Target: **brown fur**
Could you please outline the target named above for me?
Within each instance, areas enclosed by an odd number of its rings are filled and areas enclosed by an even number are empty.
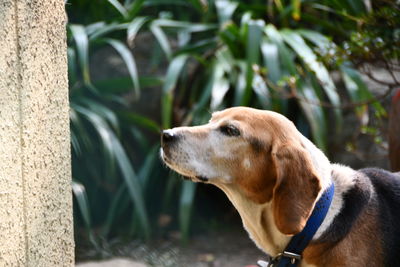
[[[311,243],[304,252],[303,257],[306,262],[318,266],[330,267],[351,266],[370,266],[379,267],[383,266],[383,259],[382,242],[381,235],[378,224],[376,210],[365,210],[352,227],[352,229],[346,237],[337,244],[325,243]]]
[[[267,155],[263,154],[256,156],[251,159],[255,171],[243,175],[243,169],[237,169],[237,175],[236,182],[246,195],[247,197],[256,203],[260,204],[268,202],[272,199],[274,186],[275,188],[277,174],[276,172],[276,168],[272,167],[274,163],[272,157]]]
[[[318,194],[321,189],[319,179],[315,173],[312,166],[311,161],[303,149],[300,145],[287,144],[278,148],[276,154],[276,160],[278,168],[278,182],[274,189],[273,198],[273,211],[276,224],[278,228],[282,233],[290,235],[299,233],[304,227],[314,207]]]

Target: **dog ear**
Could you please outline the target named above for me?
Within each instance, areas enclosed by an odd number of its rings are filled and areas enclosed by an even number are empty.
[[[320,181],[314,169],[309,155],[304,148],[296,144],[285,144],[274,149],[273,156],[277,170],[277,181],[273,191],[272,208],[275,222],[279,231],[288,235],[293,235],[299,233],[304,227],[314,207],[318,194],[321,189]]]

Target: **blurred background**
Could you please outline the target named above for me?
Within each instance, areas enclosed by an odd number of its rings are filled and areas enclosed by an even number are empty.
[[[150,266],[242,266],[256,262],[263,255],[251,242],[242,228],[239,216],[223,194],[215,187],[187,182],[164,166],[159,159],[159,134],[161,129],[207,122],[213,111],[240,105],[277,111],[292,120],[303,134],[309,138],[334,161],[355,167],[378,166],[386,169],[395,168],[399,158],[400,84],[400,4],[394,0],[256,0],[238,1],[230,0],[67,0],[69,85],[70,103],[76,257],[78,262],[119,257],[136,259]],[[388,150],[393,160],[390,167]]]

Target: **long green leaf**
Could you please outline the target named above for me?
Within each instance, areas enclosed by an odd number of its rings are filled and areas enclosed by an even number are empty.
[[[100,116],[104,118],[113,126],[114,130],[118,131],[119,129],[119,124],[118,119],[115,112],[110,109],[104,105],[89,98],[85,97],[80,97],[79,101],[88,107],[94,112]]]
[[[172,119],[173,113],[172,115],[173,109],[173,97],[172,93],[168,93],[163,95],[161,101],[162,113],[161,115],[162,119],[162,123],[163,129],[167,129],[172,127]]]
[[[164,193],[163,200],[161,203],[161,211],[166,214],[168,207],[170,207],[173,195],[173,193],[177,185],[181,180],[175,172],[170,172],[166,178],[167,178],[167,184],[166,184]]]
[[[79,143],[78,138],[74,131],[71,131],[71,145],[72,149],[77,155],[81,155],[81,151],[82,153],[81,147]]]
[[[143,26],[145,23],[149,21],[149,18],[147,17],[136,17],[136,18],[132,20],[129,24],[127,28],[127,41],[130,46],[133,47],[133,43],[136,36],[139,31]]]
[[[211,24],[193,23],[182,21],[173,20],[167,19],[158,19],[153,22],[153,23],[160,27],[168,27],[182,29],[189,32],[200,32],[217,29],[219,27],[215,24]]]
[[[67,48],[68,67],[68,81],[70,86],[68,87],[72,88],[72,85],[77,81],[77,77],[76,58],[76,54],[74,49],[70,47]]]
[[[112,225],[116,218],[118,210],[121,210],[121,206],[126,207],[126,199],[124,199],[124,195],[126,192],[126,185],[122,184],[113,198],[106,216],[106,221],[102,230],[102,236],[106,238],[109,234]],[[150,150],[138,174],[139,180],[144,191],[149,186],[148,181],[149,179],[158,155],[158,146],[156,146]]]
[[[93,233],[92,228],[92,227],[89,204],[88,199],[85,188],[83,185],[75,180],[73,180],[71,186],[72,184],[72,190],[76,200],[83,219],[85,224],[88,231],[89,239],[92,244],[96,249],[97,250],[99,250],[99,245]]]
[[[150,228],[146,208],[145,208],[142,190],[140,184],[128,157],[120,142],[112,131],[100,116],[89,110],[82,107],[75,107],[76,110],[91,121],[102,140],[106,150],[114,157],[118,166],[121,171],[123,179],[127,186],[128,191],[135,207],[144,238],[148,239],[150,235]]]
[[[160,26],[158,26],[156,22],[152,22],[150,26],[150,29],[153,34],[157,40],[160,46],[168,59],[170,59],[172,54],[172,50],[170,44],[166,35]]]
[[[303,97],[311,103],[300,100],[299,102],[301,109],[302,107],[303,112],[307,119],[311,128],[312,135],[315,142],[320,149],[326,152],[327,151],[326,130],[326,122],[323,110],[321,106],[314,104],[320,102],[316,94],[314,89],[310,87],[307,83],[298,80],[298,91],[302,97]]]
[[[281,0],[274,0],[274,2],[278,10],[281,12],[283,11],[283,5]]]
[[[104,40],[109,44],[119,53],[121,57],[124,61],[126,65],[133,83],[134,90],[136,98],[138,98],[140,94],[140,88],[139,81],[136,64],[133,56],[130,50],[121,41],[114,39],[110,39],[108,38]]]
[[[132,90],[132,79],[129,77],[119,77],[117,78],[109,78],[101,80],[95,81],[94,85],[99,92],[103,93],[108,96],[111,95],[117,95],[121,94],[128,93]],[[141,88],[161,86],[163,83],[162,77],[156,77],[140,75],[139,78],[139,83]]]
[[[93,111],[90,107],[86,101],[85,103],[85,98],[81,98],[79,102],[80,106],[74,106],[74,110],[87,120],[94,130],[98,133],[100,144],[102,144],[103,151],[102,155],[104,160],[110,167],[114,165],[115,161],[115,157],[113,149],[113,145],[111,141],[112,131],[108,125],[106,121],[107,118],[103,117],[105,111],[95,106],[101,106],[101,104],[92,104]],[[86,134],[87,129],[86,128],[83,136],[88,135],[90,139],[94,139],[90,132]],[[97,141],[93,141],[94,145],[98,146]],[[99,174],[93,174],[94,177],[99,176]],[[104,177],[112,177],[114,176],[104,175]],[[93,147],[89,148],[93,150]]]
[[[271,107],[271,103],[270,99],[271,99],[270,93],[267,85],[264,80],[262,76],[258,74],[255,74],[253,78],[252,85],[252,87],[257,96],[258,99],[263,109],[270,109]]]
[[[129,199],[125,198],[126,190],[126,184],[122,184],[117,191],[113,198],[109,209],[106,217],[106,221],[102,230],[102,236],[107,237],[114,222],[117,216],[117,214],[122,212],[127,206]],[[154,169],[154,165],[158,156],[159,145],[155,145],[148,153],[137,176],[142,187],[144,195],[146,190],[149,186],[149,180]]]
[[[230,73],[233,69],[234,68],[236,63],[234,58],[232,54],[228,48],[227,47],[223,47],[219,49],[218,49],[215,54],[216,60],[214,65],[213,65],[215,68],[216,64],[219,64],[221,66],[226,73]],[[212,74],[215,72],[214,71],[210,73]]]
[[[213,37],[214,38],[202,40],[194,43],[181,46],[178,51],[173,54],[176,56],[182,54],[191,54],[195,56],[197,55],[195,54],[201,54],[208,49],[211,49],[216,46],[218,39]],[[199,59],[202,60],[202,59],[203,58]]]
[[[91,34],[88,34],[89,38],[90,41],[94,41],[107,34],[110,33],[114,32],[118,30],[123,30],[128,28],[128,24],[126,23],[112,23],[110,24],[104,25],[104,26],[100,28],[93,31],[92,32]]]
[[[297,32],[290,30],[282,30],[281,35],[285,41],[297,54],[301,58],[311,71],[313,71],[315,75],[320,82],[323,88],[331,103],[336,107],[337,107],[334,111],[337,125],[340,130],[342,123],[342,118],[340,109],[338,108],[340,105],[340,99],[336,87],[331,78],[328,71],[322,63],[317,60],[317,57],[311,48],[306,44],[304,40]]]
[[[285,74],[296,75],[297,73],[296,67],[294,63],[294,58],[293,54],[289,51],[287,47],[285,46],[284,41],[280,33],[275,27],[274,25],[270,24],[268,24],[265,28],[265,32],[267,36],[271,42],[277,45],[279,53],[279,57],[283,67],[285,68],[287,73]]]
[[[325,50],[332,46],[333,44],[327,37],[315,31],[308,30],[304,29],[300,29],[302,30],[297,30],[297,33],[301,34],[302,36],[308,40],[313,43],[320,48],[320,49]]]
[[[189,231],[190,220],[192,211],[193,203],[196,190],[196,184],[190,181],[183,181],[182,184],[182,188],[180,202],[179,213],[179,217],[180,227],[182,235],[183,240],[186,241],[188,237]]]
[[[72,190],[77,201],[78,205],[80,211],[85,224],[88,229],[91,229],[92,224],[91,221],[91,217],[90,213],[89,204],[85,188],[83,185],[75,180],[73,180],[72,183]]]
[[[159,145],[157,144],[152,147],[148,152],[143,164],[142,165],[140,170],[138,174],[138,177],[144,191],[148,188],[149,184],[149,180],[151,176],[152,171],[154,170],[154,166],[159,155]]]
[[[352,9],[352,13],[356,15],[362,14],[366,9],[366,3],[369,1],[362,1],[346,0],[346,1],[351,8]]]
[[[165,78],[165,82],[163,88],[163,93],[166,94],[172,92],[175,88],[180,74],[188,58],[188,55],[184,54],[176,57],[172,60],[168,68]]]
[[[133,125],[131,125],[130,130],[130,132],[133,137],[136,141],[140,147],[141,151],[148,151],[150,147],[148,137],[145,133]]]
[[[337,92],[336,88],[327,70],[319,61],[318,63],[317,57],[310,47],[305,43],[303,38],[297,33],[293,31],[289,30],[285,30],[280,33],[284,39],[288,44],[307,65],[315,74],[320,81],[326,93],[333,105],[339,106],[340,102],[339,96]]]
[[[239,29],[235,24],[228,24],[223,30],[219,32],[219,37],[228,48],[235,57],[240,58],[244,54],[241,48],[241,47],[237,45],[240,44],[242,39],[241,40]]]
[[[155,133],[159,133],[161,129],[160,125],[156,122],[145,116],[133,112],[129,112],[121,111],[123,112],[118,112],[118,114],[122,121],[126,123],[131,125],[134,124],[144,127],[150,130]]]
[[[117,210],[122,206],[121,203],[123,198],[126,193],[126,185],[122,184],[117,191],[113,196],[109,209],[108,209],[104,225],[102,229],[101,234],[104,238],[107,238],[110,232],[112,225],[116,218]]]
[[[118,139],[113,135],[112,141],[115,153],[116,161],[120,169],[125,182],[127,186],[128,191],[133,201],[135,211],[138,215],[138,219],[140,223],[140,228],[145,239],[148,239],[150,236],[150,227],[147,212],[145,207],[144,198],[141,186],[128,157],[126,153]]]
[[[189,1],[199,12],[203,12],[208,9],[208,7],[209,3],[205,1],[199,0],[189,0]]]
[[[88,135],[87,131],[84,126],[77,111],[75,109],[76,105],[71,101],[70,117],[71,127],[71,131],[74,132],[75,137],[76,135],[76,140],[79,144],[79,147],[83,146],[89,150],[93,147],[92,140],[91,141],[92,138]],[[75,151],[76,152],[79,156],[79,151]]]
[[[101,143],[102,143],[104,151],[106,152],[109,158],[113,158],[113,145],[111,141],[111,136],[112,132],[103,118],[96,113],[89,109],[83,106],[74,105],[73,109],[78,113],[89,121],[91,125],[94,129],[99,135]]]
[[[211,96],[214,82],[213,74],[212,76],[210,73],[209,78],[199,98],[199,99],[194,106],[191,113],[187,116],[191,117],[197,116],[200,112],[204,110]],[[211,71],[212,75],[215,71],[214,72],[215,67],[215,63],[213,63],[211,69]]]
[[[262,30],[265,25],[264,21],[260,20],[250,20],[248,24],[248,31],[246,47],[246,87],[243,95],[238,97],[241,97],[240,105],[248,105],[251,97],[254,73],[253,69],[253,65],[259,63],[260,46],[262,34]]]
[[[85,30],[84,26],[75,24],[71,24],[69,27],[70,30],[73,38],[75,41],[78,56],[83,78],[85,84],[89,84],[91,83],[90,79],[89,64],[89,46],[88,37]]]
[[[344,64],[340,67],[345,86],[353,102],[366,101],[370,100],[375,98],[374,97],[363,81],[360,75],[356,70],[349,67]],[[378,101],[372,101],[372,105],[375,109],[375,114],[377,117],[386,116],[386,111]],[[361,106],[360,108],[355,109],[359,111],[357,112],[362,112]],[[362,114],[357,114],[360,115]]]
[[[299,19],[300,21],[301,13],[301,0],[292,0],[293,11],[292,12],[292,17],[293,19],[298,21]]]
[[[124,18],[128,18],[128,12],[122,4],[117,0],[106,0],[124,17]]]
[[[95,32],[98,31],[107,26],[106,22],[102,21],[98,22],[96,22],[85,26],[85,30],[87,35],[90,36]]]
[[[219,20],[219,24],[222,25],[226,24],[230,19],[231,21],[232,16],[236,9],[238,5],[238,2],[236,2],[228,0],[215,0],[215,4]]]
[[[246,81],[247,65],[245,61],[241,60],[237,60],[236,64],[238,68],[237,73],[235,84],[236,84],[235,89],[235,93],[233,105],[236,106],[240,105],[241,103],[246,90],[246,85],[247,87]]]
[[[178,47],[182,47],[188,45],[192,36],[192,34],[190,32],[183,29],[177,32],[177,43]]]
[[[188,55],[184,54],[179,55],[172,60],[168,68],[163,88],[162,105],[162,125],[164,129],[171,127],[172,111],[173,95],[173,91],[177,84],[178,79],[183,68],[188,58]]]
[[[134,0],[132,4],[133,5],[129,5],[129,3],[126,3],[125,6],[128,6],[129,19],[131,19],[132,20],[140,11],[143,7],[146,0]]]
[[[126,190],[126,184],[122,184],[118,189],[113,198],[107,213],[106,219],[105,223],[101,233],[103,237],[107,237],[109,234],[112,226],[118,214],[119,213],[126,209],[129,199],[125,198]],[[138,174],[139,181],[143,189],[144,196],[146,190],[149,186],[149,180],[154,169],[154,165],[156,161],[158,154],[158,149],[160,148],[156,144],[149,152],[146,157],[144,162]],[[139,217],[139,214],[134,217]]]
[[[266,26],[264,31],[267,37],[265,40],[267,40],[278,49],[278,57],[276,63],[281,63],[278,65],[274,65],[274,60],[266,66],[271,66],[271,69],[280,68],[280,72],[278,69],[276,72],[277,73],[274,79],[278,79],[273,83],[277,86],[278,90],[272,90],[271,94],[273,98],[272,97],[272,101],[273,109],[280,112],[286,114],[288,107],[288,102],[283,99],[281,95],[284,92],[280,92],[281,85],[279,83],[284,80],[288,77],[292,77],[297,78],[298,72],[295,63],[295,56],[293,52],[287,47],[279,31],[271,24]]]
[[[268,81],[272,83],[275,86],[279,87],[278,85],[279,81],[283,78],[283,72],[281,69],[281,63],[279,49],[278,44],[271,41],[268,38],[264,37],[261,44],[261,50],[263,58],[263,62],[265,67],[267,71],[267,77]],[[281,113],[286,113],[287,105],[287,101],[281,97],[277,91],[273,87],[267,86],[269,90],[270,94],[270,107],[271,109]]]
[[[262,42],[261,46],[261,50],[263,57],[264,64],[267,69],[267,73],[268,79],[269,79],[274,83],[276,83],[281,77],[279,54],[278,46],[275,44],[271,42],[266,39],[265,38]]]
[[[219,65],[218,62],[215,66],[213,79],[213,83],[211,99],[211,110],[216,110],[218,107],[222,102],[225,96],[229,89],[229,82],[224,76],[224,72],[223,68],[220,63]]]

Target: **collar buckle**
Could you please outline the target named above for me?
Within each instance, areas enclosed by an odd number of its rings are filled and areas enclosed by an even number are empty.
[[[302,257],[301,256],[301,255],[294,253],[286,251],[282,251],[284,252],[280,253],[281,256],[280,257],[284,257],[289,258],[292,264],[295,264],[296,260],[300,261]],[[277,255],[279,256],[279,254]]]
[[[275,264],[279,263],[282,258],[287,258],[290,260],[291,264],[295,264],[297,262],[295,261],[300,261],[302,257],[298,254],[286,251],[282,251],[284,252],[280,253],[276,256],[271,259],[269,263],[268,267],[274,267],[275,265]],[[276,266],[278,266],[277,264]]]

